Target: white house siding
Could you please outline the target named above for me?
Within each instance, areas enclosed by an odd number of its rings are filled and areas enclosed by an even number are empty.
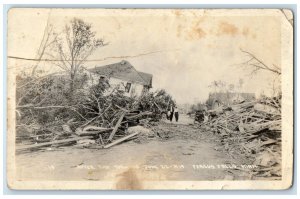
[[[119,79],[114,77],[110,77],[109,79],[109,83],[111,86],[113,88],[117,86],[120,88],[118,89],[125,91],[125,87],[127,83],[127,82],[131,83],[131,87],[129,93],[125,92],[124,95],[128,97],[140,96],[142,94],[144,86],[141,84],[135,82],[135,83],[128,81]],[[92,73],[89,75],[91,75],[89,79],[88,80],[87,86],[89,86],[93,85],[98,84],[100,76],[96,74]]]
[[[144,86],[140,84],[135,84],[137,83],[133,84],[134,88],[135,89],[131,91],[134,91],[132,95],[133,96],[137,96],[137,97],[142,95],[143,90]]]
[[[128,81],[123,80],[112,77],[109,80],[109,84],[113,87],[118,86],[119,84],[119,89],[125,91],[125,88],[127,83],[131,83],[131,85],[129,93],[125,92],[124,95],[128,97],[140,96],[142,93],[143,89],[143,85],[141,84],[135,83]]]

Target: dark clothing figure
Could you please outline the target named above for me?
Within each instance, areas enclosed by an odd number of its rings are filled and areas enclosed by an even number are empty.
[[[174,112],[174,107],[172,105],[170,108],[170,118],[169,118],[172,123]]]
[[[173,113],[171,110],[170,116],[170,120],[172,123],[173,117],[174,111]]]
[[[179,116],[178,112],[175,112],[175,118],[176,122],[178,122]]]
[[[176,122],[178,122],[179,116],[178,109],[176,105],[174,109],[175,118]]]

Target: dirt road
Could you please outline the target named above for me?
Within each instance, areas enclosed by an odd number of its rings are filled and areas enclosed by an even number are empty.
[[[216,150],[219,146],[214,137],[210,132],[202,132],[197,128],[189,124],[193,121],[185,115],[183,121],[179,123],[161,122],[155,126],[151,127],[156,136],[150,138],[144,137],[117,145],[109,149],[92,149],[78,148],[74,146],[55,148],[48,148],[47,150],[21,154],[17,155],[17,175],[19,180],[79,180],[113,180],[125,178],[129,175],[141,180],[179,180],[183,181],[196,180],[220,180],[245,179],[249,178],[238,169],[232,168],[240,164],[239,158],[234,159],[226,154]]]

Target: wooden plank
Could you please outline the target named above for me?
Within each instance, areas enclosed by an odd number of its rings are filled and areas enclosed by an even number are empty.
[[[122,112],[122,113],[118,121],[117,122],[117,123],[114,128],[109,137],[108,140],[111,141],[118,129],[121,124],[122,121],[126,113],[127,112]]]
[[[78,137],[72,138],[61,140],[57,140],[50,142],[43,143],[31,145],[29,145],[18,147],[16,148],[17,152],[19,150],[23,150],[35,148],[38,148],[51,145],[54,144],[58,144],[74,141],[85,139],[90,139],[94,137],[91,136],[89,137]]]
[[[131,116],[126,116],[126,119],[129,120],[137,119],[147,115],[151,115],[153,113],[151,112],[150,112],[146,111],[148,112],[144,112]]]
[[[115,106],[123,111],[127,113],[130,111],[126,109],[115,104],[114,106]]]
[[[95,126],[85,126],[87,127],[83,128],[83,131],[89,131],[87,130],[96,131],[103,131],[112,130],[112,128],[107,128]]]
[[[102,146],[103,144],[104,146],[104,142],[102,138],[101,134],[99,134],[99,138]]]
[[[114,142],[111,143],[103,147],[105,148],[105,149],[115,145],[124,141],[134,136],[135,136],[141,132],[136,132],[134,133],[119,139]]]
[[[269,139],[268,141],[265,141],[261,143],[259,147],[261,147],[267,145],[278,143],[278,141],[273,139]]]
[[[111,129],[113,128],[109,128],[101,130],[89,131],[81,131],[83,130],[79,131],[80,130],[75,131],[75,134],[79,136],[84,136],[95,135],[109,131],[113,130]]]
[[[162,110],[160,106],[158,106],[153,100],[154,105],[158,108],[161,113],[162,111]]]

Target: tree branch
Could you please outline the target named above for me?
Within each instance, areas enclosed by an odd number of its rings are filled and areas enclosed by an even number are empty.
[[[253,54],[249,52],[242,49],[240,49],[243,53],[250,57],[250,59],[240,65],[251,66],[253,69],[251,73],[252,75],[256,73],[256,72],[260,70],[264,70],[272,72],[278,75],[281,75],[281,69],[277,66],[273,64],[273,67],[271,67],[267,65],[261,60],[258,58]]]

